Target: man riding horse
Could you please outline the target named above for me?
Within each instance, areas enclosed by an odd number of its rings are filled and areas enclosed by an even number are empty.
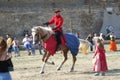
[[[47,25],[47,26],[51,24],[54,24],[56,26],[52,29],[53,31],[54,32],[55,32],[54,36],[57,42],[56,49],[56,51],[61,43],[61,41],[60,37],[62,33],[62,29],[63,21],[64,21],[62,15],[61,17],[60,12],[62,11],[58,10],[53,11],[55,12],[55,16],[53,16],[51,20],[45,23],[43,23],[43,25]]]

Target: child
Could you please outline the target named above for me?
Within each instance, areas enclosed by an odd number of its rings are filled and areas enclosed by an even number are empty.
[[[0,80],[12,80],[12,79],[10,75],[9,71],[13,71],[13,65],[11,60],[11,56],[9,55],[7,55],[7,45],[6,41],[2,38],[0,36]]]
[[[97,39],[96,43],[95,52],[93,56],[94,59],[95,57],[95,60],[93,70],[93,71],[97,72],[95,74],[95,76],[97,76],[101,73],[102,76],[105,76],[105,71],[109,70],[108,69],[106,59],[104,46],[100,39]]]
[[[15,54],[15,58],[16,57],[20,56],[19,51],[19,42],[16,38],[16,36],[12,42],[13,49]]]

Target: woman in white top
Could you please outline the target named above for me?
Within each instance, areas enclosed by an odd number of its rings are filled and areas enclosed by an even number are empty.
[[[31,41],[27,34],[26,33],[25,37],[22,42],[24,43],[24,46],[28,52],[28,55],[31,55],[31,46],[30,41]]]

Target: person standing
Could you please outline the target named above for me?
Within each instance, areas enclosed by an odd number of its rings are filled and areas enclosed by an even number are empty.
[[[91,43],[90,47],[90,51],[93,51],[93,46],[94,44],[93,39],[93,35],[91,34],[89,34],[86,39],[87,40]]]
[[[12,80],[11,76],[9,72],[9,71],[13,71],[14,69],[13,64],[11,60],[11,56],[9,55],[7,55],[7,44],[5,40],[1,37],[0,38],[0,80]]]
[[[24,46],[28,52],[28,55],[31,55],[31,51],[32,47],[31,49],[30,39],[28,35],[29,34],[26,34],[22,41],[24,44]]]
[[[103,42],[104,42],[104,37],[103,33],[100,33],[99,39]]]
[[[117,37],[114,35],[114,32],[111,32],[110,35],[110,51],[116,51],[117,49],[115,38]]]
[[[54,11],[55,15],[56,16],[53,16],[51,20],[45,23],[43,23],[43,25],[47,25],[47,26],[51,24],[54,24],[55,26],[55,27],[51,29],[56,33],[54,35],[57,42],[56,49],[56,51],[59,46],[61,42],[61,38],[60,37],[62,33],[62,27],[64,20],[60,13],[62,11],[58,10],[56,10]]]
[[[95,72],[95,76],[97,76],[101,73],[102,76],[105,76],[105,73],[108,69],[106,59],[105,51],[104,46],[100,39],[97,39],[96,43],[95,52],[93,55],[93,57],[95,60],[93,64],[94,64],[93,71]]]
[[[7,39],[7,51],[8,55],[11,55],[12,57],[11,51],[12,53],[12,39],[10,35],[8,34],[6,35]]]
[[[32,55],[35,55],[36,53],[35,45],[33,45],[33,38],[31,34],[30,38],[30,42],[31,46]]]
[[[13,48],[15,54],[15,58],[16,57],[20,56],[19,49],[19,42],[16,38],[16,36],[12,42]]]
[[[38,44],[37,44],[40,55],[44,55],[42,54],[46,53],[46,51],[43,46],[41,41],[39,41]]]
[[[95,49],[97,39],[99,39],[99,37],[97,33],[95,33],[94,32],[93,37],[94,49]]]

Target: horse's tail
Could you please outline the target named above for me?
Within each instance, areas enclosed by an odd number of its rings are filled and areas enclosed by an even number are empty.
[[[87,41],[82,39],[78,40],[80,41],[79,50],[84,54],[88,54],[89,52],[90,43]]]

